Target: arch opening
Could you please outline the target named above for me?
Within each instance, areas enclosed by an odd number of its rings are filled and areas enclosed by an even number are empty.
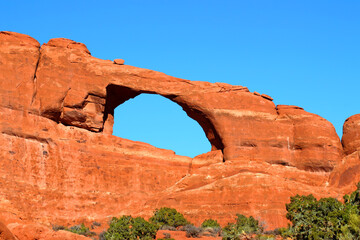
[[[202,111],[196,108],[192,103],[187,103],[181,96],[164,94],[152,91],[137,90],[127,87],[111,84],[106,87],[107,92],[103,123],[104,123],[102,131],[107,134],[111,134],[127,139],[149,143],[157,147],[172,150],[177,154],[193,157],[200,154],[215,150],[219,150],[223,151],[224,148],[221,139],[212,123]],[[122,133],[117,128],[117,122],[114,126],[114,118],[123,120],[124,115],[126,118],[126,112],[118,114],[118,109],[126,108],[133,109],[125,106],[132,105],[131,102],[135,100],[135,105],[140,105],[137,101],[142,102],[142,98],[148,98],[143,96],[157,99],[156,101],[166,105],[168,107],[160,106],[150,106],[147,110],[151,111],[151,107],[155,107],[160,113],[156,116],[162,116],[166,121],[159,125],[166,126],[173,122],[185,123],[180,131],[181,125],[172,124],[175,129],[167,130],[170,137],[176,141],[181,141],[188,143],[188,149],[195,149],[195,151],[186,151],[178,150],[176,143],[166,146],[152,142],[143,138],[134,138]],[[175,112],[177,117],[182,121],[174,120],[170,120],[166,114],[171,111]],[[139,111],[135,111],[136,120],[147,120],[138,116]],[[183,134],[182,138],[176,140],[177,134],[179,131]],[[151,130],[153,134],[163,131],[160,131]],[[198,145],[195,143],[200,143],[201,147],[196,151]],[[188,135],[188,137],[185,141],[184,135]],[[127,128],[129,127],[129,124],[125,124]],[[148,126],[149,130],[153,126]],[[145,100],[145,102],[153,102]],[[168,141],[163,139],[163,142]],[[159,123],[162,118],[160,117]]]
[[[114,118],[113,135],[136,141],[146,142],[156,147],[173,150],[176,154],[193,157],[211,150],[211,146],[200,125],[195,121],[187,116],[180,106],[173,102],[159,95],[143,93],[125,102],[117,107],[114,112]]]

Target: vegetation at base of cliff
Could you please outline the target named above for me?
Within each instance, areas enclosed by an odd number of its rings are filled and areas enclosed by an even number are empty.
[[[181,213],[179,213],[176,209],[164,207],[160,209],[156,209],[153,216],[148,220],[159,227],[157,228],[159,228],[165,225],[167,226],[174,227],[184,226],[188,224],[190,224],[189,223]]]
[[[147,221],[142,218],[133,218],[130,216],[123,216],[119,218],[113,218],[110,223],[110,226],[107,231],[102,233],[100,239],[105,240],[117,240],[124,239],[133,240],[138,239],[142,240],[155,239],[157,231],[160,229],[164,230],[179,231],[185,231],[188,238],[198,238],[202,236],[220,236],[221,228],[216,220],[208,219],[203,222],[203,227],[197,227],[192,224],[180,213],[176,209],[164,207],[163,208],[155,210],[154,215]],[[164,239],[172,239],[170,234],[164,232]]]
[[[54,225],[53,228],[54,231],[63,230],[88,237],[94,236],[97,234],[95,233],[90,231],[90,229],[83,224],[79,225],[77,225],[69,227],[60,226],[58,225]]]
[[[258,223],[260,222],[252,217],[253,216],[247,217],[241,214],[237,214],[236,223],[229,223],[223,228],[222,232],[223,240],[233,240],[240,239],[241,236],[248,234],[259,234],[263,232],[263,227]]]
[[[296,239],[301,240],[330,239],[347,240],[360,239],[360,184],[359,182],[356,189],[352,194],[343,196],[344,202],[341,202],[334,198],[324,198],[317,200],[313,195],[303,196],[297,195],[290,198],[290,203],[286,204],[287,213],[286,217],[292,224],[285,228],[279,228],[272,231],[264,232],[263,226],[253,216],[247,217],[240,214],[236,215],[235,223],[229,223],[222,229],[218,222],[212,219],[206,219],[199,228],[192,224],[180,213],[172,208],[163,208],[155,210],[154,215],[147,221],[140,217],[134,218],[130,216],[123,216],[119,218],[114,217],[110,222],[110,226],[107,231],[100,234],[99,239],[104,240],[118,240],[122,239],[135,240],[146,240],[155,239],[158,230],[185,231],[188,238],[198,238],[204,236],[222,236],[222,240],[261,239],[259,240],[272,239]],[[94,236],[90,230],[82,224],[68,228],[60,226],[53,226],[53,230],[65,230],[86,236]],[[172,240],[170,233],[164,233],[163,239]]]
[[[92,236],[96,235],[96,233],[90,231],[90,229],[83,224],[79,225],[76,225],[66,229],[64,230],[68,231],[81,235],[89,237]]]
[[[202,236],[203,230],[200,226],[199,228],[191,224],[187,224],[189,225],[184,226],[178,230],[183,231],[187,232],[186,233],[186,237],[189,238],[198,238]]]
[[[110,226],[106,232],[105,231],[104,238],[107,240],[117,240],[124,239],[133,240],[140,239],[142,240],[155,239],[156,233],[158,229],[156,225],[147,221],[143,218],[139,217],[133,218],[130,216],[123,216],[119,218],[114,217],[110,222]]]
[[[220,235],[222,230],[221,226],[220,225],[217,221],[217,220],[210,219],[205,219],[201,225],[202,230],[203,228],[203,236],[208,236],[215,237]]]
[[[206,219],[206,221],[205,219],[201,225],[202,228],[216,228],[220,227],[220,225],[217,221],[217,220],[210,219]]]

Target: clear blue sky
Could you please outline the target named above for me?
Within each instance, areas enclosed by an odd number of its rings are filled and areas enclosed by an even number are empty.
[[[94,57],[106,59],[124,58],[126,64],[160,71],[170,75],[186,79],[214,82],[225,82],[230,84],[247,86],[250,90],[273,96],[275,104],[288,104],[301,106],[307,111],[318,114],[333,123],[339,135],[342,135],[342,124],[347,117],[360,112],[359,96],[360,86],[360,1],[303,0],[293,1],[252,0],[244,1],[180,0],[164,0],[92,1],[11,1],[0,1],[0,30],[14,31],[30,35],[42,43],[56,37],[66,37],[86,44]],[[149,142],[158,147],[174,149],[178,154],[193,156],[210,150],[209,144],[198,124],[187,117],[177,105],[159,96],[140,96],[119,107],[116,117],[117,125],[115,133],[122,137]],[[154,117],[161,118],[150,121]]]

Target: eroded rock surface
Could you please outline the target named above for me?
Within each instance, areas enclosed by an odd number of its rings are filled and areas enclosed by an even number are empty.
[[[140,215],[148,218],[156,208],[165,206],[174,207],[197,223],[209,217],[217,219],[223,224],[233,220],[236,213],[257,216],[269,229],[286,225],[285,205],[294,194],[313,194],[318,197],[332,196],[337,197],[355,188],[355,178],[348,178],[349,166],[357,166],[358,161],[354,159],[358,150],[359,130],[358,117],[352,118],[345,123],[343,143],[345,151],[331,123],[317,115],[309,113],[299,107],[283,105],[275,106],[270,96],[251,92],[245,87],[226,84],[190,81],[173,77],[157,72],[92,57],[85,45],[66,39],[53,39],[40,47],[37,41],[26,35],[1,31],[0,36],[0,188],[0,212],[6,212],[24,220],[49,226],[53,224],[71,224],[95,221],[106,222],[110,217],[125,214]],[[177,155],[172,151],[155,148],[149,144],[122,139],[111,135],[114,118],[114,108],[141,93],[159,94],[179,104],[189,116],[200,124],[212,146],[212,151],[198,156],[193,159]]]
[[[348,118],[345,122],[343,128],[343,133],[342,142],[344,147],[344,151],[347,155],[360,150],[360,114],[358,114]]]
[[[2,221],[0,221],[0,240],[17,240],[17,239],[14,235]]]

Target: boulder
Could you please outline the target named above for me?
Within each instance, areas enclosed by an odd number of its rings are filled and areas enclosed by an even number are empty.
[[[124,65],[125,61],[126,60],[120,59],[116,59],[115,58],[114,63],[120,65]]]

